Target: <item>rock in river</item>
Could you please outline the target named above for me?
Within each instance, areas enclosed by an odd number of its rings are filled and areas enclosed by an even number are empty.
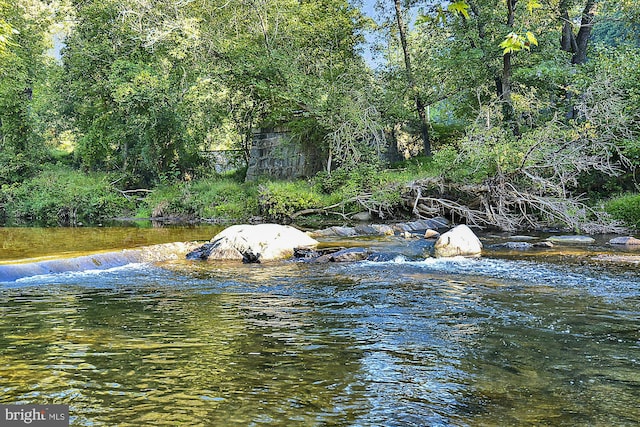
[[[587,236],[575,235],[561,235],[557,236],[553,236],[546,239],[553,243],[581,244],[590,244],[595,243],[595,239],[591,237]]]
[[[317,258],[314,262],[322,263],[333,262],[352,262],[365,260],[371,253],[365,248],[346,248],[333,253],[324,255]]]
[[[468,226],[464,225],[458,225],[458,226],[440,236],[434,245],[436,257],[471,256],[480,256],[482,249],[482,244],[478,238]]]
[[[609,244],[614,245],[635,246],[636,246],[640,247],[640,239],[635,238],[630,236],[625,236],[627,237],[618,237],[614,238],[609,241]]]
[[[318,244],[316,240],[294,227],[275,224],[260,224],[256,225],[235,225],[227,228],[215,236],[210,242],[187,254],[187,259],[218,260],[237,260],[245,262],[256,262],[281,259],[292,257],[295,248],[302,247],[312,247]]]

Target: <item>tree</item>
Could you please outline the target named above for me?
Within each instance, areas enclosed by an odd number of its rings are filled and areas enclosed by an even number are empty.
[[[571,60],[572,64],[582,64],[586,62],[587,56],[587,47],[594,24],[595,12],[598,0],[585,0],[580,19],[580,23],[577,34],[574,33],[572,21],[569,14],[569,10],[572,5],[571,0],[561,0],[559,5],[560,11],[560,17],[562,21],[562,31],[561,46],[562,50],[572,53],[573,55]]]
[[[364,104],[362,111],[370,111],[367,105],[372,92],[368,89],[371,79],[357,49],[362,39],[362,29],[368,24],[360,12],[345,0],[322,1],[318,0],[301,2],[288,0],[257,1],[226,4],[220,12],[224,14],[229,34],[225,37],[219,36],[220,26],[207,24],[207,32],[215,32],[208,38],[211,61],[224,68],[218,75],[229,90],[226,95],[238,132],[243,135],[246,149],[253,127],[284,126],[294,131],[294,138],[301,143],[320,145],[327,157],[327,168],[349,162],[350,155],[377,138],[377,134],[362,134],[354,129],[372,129],[362,124],[372,118],[370,114],[357,117],[348,104],[354,102]],[[352,134],[344,133],[346,129],[355,130]]]
[[[50,23],[50,10],[37,0],[32,0],[16,3],[0,3],[0,7],[3,17],[0,22],[0,166],[3,170],[2,179],[10,182],[22,179],[34,172],[43,154],[43,140],[35,130],[35,119],[32,107],[34,100],[34,88],[42,78],[46,60],[44,53],[47,46],[46,36]]]
[[[189,63],[185,63],[183,54],[190,46],[191,34],[187,26],[172,26],[170,18],[181,12],[169,2],[159,2],[149,9],[144,2],[124,4],[114,0],[85,2],[76,4],[77,26],[67,41],[64,58],[68,91],[69,115],[74,118],[81,135],[77,153],[85,166],[94,169],[116,170],[128,175],[132,185],[147,184],[174,174],[179,175],[193,169],[197,164],[197,145],[188,133],[182,108],[185,95],[195,80]],[[146,22],[148,26],[142,27],[140,22]]]
[[[9,6],[5,1],[0,1],[0,57],[6,55],[9,48],[16,46],[13,40],[14,37],[19,34],[19,31],[13,27],[11,23],[7,21],[4,17],[10,15]]]
[[[407,85],[414,98],[416,111],[419,116],[421,136],[423,142],[424,156],[431,156],[431,145],[424,103],[417,88],[411,63],[411,57],[407,40],[407,30],[404,22],[402,5],[400,0],[394,0],[395,15],[398,28],[398,32],[403,52],[406,75]]]
[[[362,36],[360,30],[365,24],[364,17],[347,0],[313,1],[276,0],[272,1],[250,0],[236,2],[218,1],[196,1],[177,4],[169,0],[156,1],[153,8],[145,1],[94,0],[77,4],[78,26],[68,41],[64,57],[68,79],[70,112],[82,134],[77,151],[87,167],[117,170],[142,177],[144,181],[153,181],[169,173],[183,173],[191,167],[198,149],[206,148],[214,137],[224,134],[247,153],[254,129],[258,127],[289,126],[298,129],[297,122],[304,121],[317,130],[314,135],[329,152],[334,139],[326,137],[336,129],[329,128],[338,116],[335,109],[353,88],[341,82],[367,82],[365,67],[356,50]]]

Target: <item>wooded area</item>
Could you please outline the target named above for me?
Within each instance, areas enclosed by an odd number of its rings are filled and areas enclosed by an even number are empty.
[[[201,152],[214,149],[239,149],[248,156],[253,129],[280,127],[290,130],[295,142],[319,147],[325,158],[324,180],[336,171],[379,171],[389,166],[378,156],[408,134],[436,169],[435,177],[418,176],[396,188],[400,195],[391,202],[368,199],[366,189],[349,200],[382,217],[402,208],[416,216],[454,215],[471,224],[509,229],[536,228],[553,223],[589,231],[604,231],[616,228],[600,206],[613,196],[637,192],[635,170],[640,158],[640,9],[634,0],[377,0],[375,19],[365,14],[362,2],[342,0],[17,0],[0,0],[0,204],[6,211],[26,183],[44,174],[53,165],[85,173],[108,173],[107,181],[122,195],[131,190],[148,189],[172,182],[188,182],[211,176]],[[51,54],[53,39],[64,40],[59,58]]]

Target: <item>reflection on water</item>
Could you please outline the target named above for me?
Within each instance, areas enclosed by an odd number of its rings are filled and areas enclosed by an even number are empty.
[[[221,226],[207,226],[152,228],[141,228],[133,226],[123,227],[39,228],[6,228],[0,227],[0,263],[8,261],[53,256],[73,256],[84,255],[88,252],[121,249],[127,249],[163,243],[180,242],[199,240],[208,240],[221,230]]]
[[[501,259],[416,261],[401,258],[389,263],[238,265],[172,261],[161,266],[141,264],[99,272],[48,275],[0,285],[0,403],[70,403],[73,426],[214,425],[363,425],[372,426],[637,425],[640,421],[640,287],[637,273],[616,274],[588,265],[565,265]]]

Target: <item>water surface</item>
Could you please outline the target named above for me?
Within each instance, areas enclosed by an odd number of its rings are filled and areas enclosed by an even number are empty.
[[[389,262],[318,265],[292,262],[254,265],[194,263],[181,260],[135,264],[103,270],[37,276],[0,284],[0,403],[65,403],[71,405],[72,426],[187,425],[191,426],[308,425],[367,426],[639,425],[640,421],[640,278],[637,269],[590,262],[588,257],[536,256],[494,253],[481,259],[423,260],[415,243],[393,240],[368,240],[368,245],[404,254]],[[180,231],[181,240],[200,239],[211,230]]]

